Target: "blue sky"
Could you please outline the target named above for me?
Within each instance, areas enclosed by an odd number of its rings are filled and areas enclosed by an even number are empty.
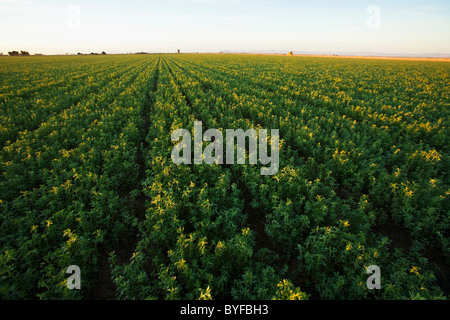
[[[450,0],[411,1],[399,0],[345,0],[341,1],[319,0],[312,1],[266,0],[130,0],[124,1],[108,0],[73,1],[55,0],[0,0],[0,51],[5,53],[12,50],[27,50],[33,53],[43,53],[47,54],[107,51],[109,53],[121,53],[142,51],[151,52],[173,52],[180,48],[183,52],[204,52],[278,50],[302,52],[380,52],[394,54],[408,53],[413,54],[435,53],[450,54]]]

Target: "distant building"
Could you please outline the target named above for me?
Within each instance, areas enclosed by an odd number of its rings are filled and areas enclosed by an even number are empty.
[[[179,55],[181,53],[180,49],[178,49],[177,52]]]
[[[293,56],[293,52],[291,51],[287,54],[289,56]]]

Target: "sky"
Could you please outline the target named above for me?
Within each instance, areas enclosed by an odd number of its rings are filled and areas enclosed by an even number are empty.
[[[254,52],[277,51],[340,53],[364,52],[394,54],[414,54],[419,55],[433,53],[450,55],[450,0],[429,0],[425,1],[409,0],[344,0],[340,1],[322,0],[166,0],[71,0],[0,0],[0,52],[6,53],[13,50],[25,50],[31,53],[53,54],[102,52],[113,53],[146,52],[176,52],[177,48],[184,52]]]

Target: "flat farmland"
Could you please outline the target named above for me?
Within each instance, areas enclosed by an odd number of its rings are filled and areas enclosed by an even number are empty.
[[[450,102],[450,63],[443,61],[425,61],[257,55],[156,54],[144,55],[0,57],[0,299],[159,299],[163,300],[232,299],[240,300],[305,299],[445,299],[449,292],[450,236],[449,124]],[[172,131],[183,128],[193,133],[195,121],[201,121],[204,129],[279,130],[279,166],[275,175],[261,175],[261,164],[174,164]],[[81,290],[69,290],[67,268],[74,265],[81,269]],[[369,266],[378,266],[381,274],[381,289],[368,289]]]

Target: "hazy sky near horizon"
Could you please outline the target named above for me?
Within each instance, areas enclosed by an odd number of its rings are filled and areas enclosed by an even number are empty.
[[[450,0],[368,0],[344,0],[340,1],[322,0],[307,1],[299,0],[136,0],[119,1],[115,0],[0,0],[0,52],[6,53],[13,50],[27,50],[33,53],[56,54],[105,51],[109,53],[146,52],[175,52],[178,48],[185,52],[217,52],[225,50],[236,51],[278,50],[302,52],[375,52],[395,54],[420,54],[431,53],[450,54]]]

